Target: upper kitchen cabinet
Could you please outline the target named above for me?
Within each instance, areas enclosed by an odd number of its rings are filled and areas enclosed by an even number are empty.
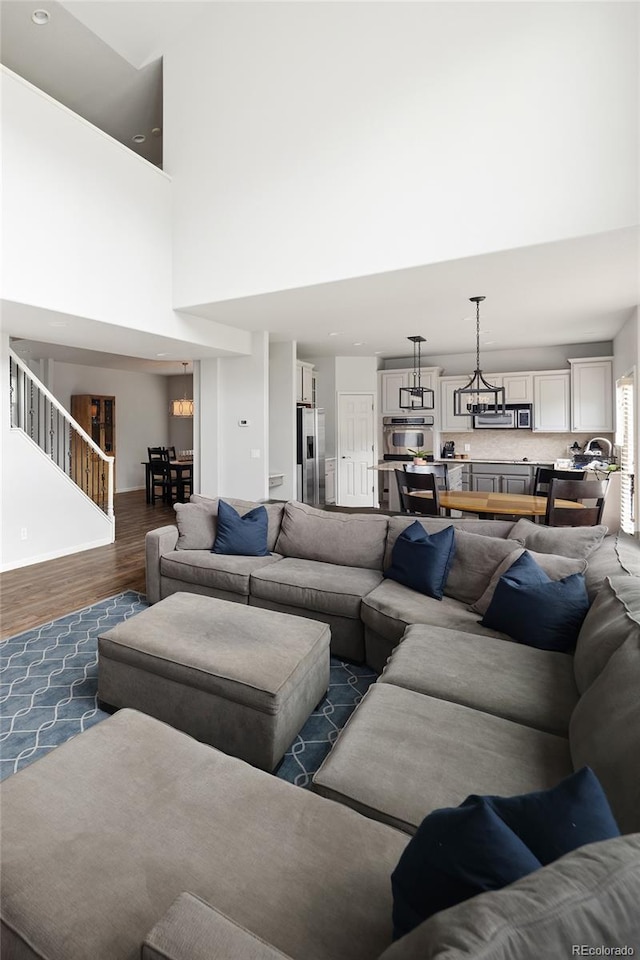
[[[614,430],[613,415],[613,381],[611,357],[590,358],[570,360],[571,368],[571,395],[572,407],[571,428],[572,432],[589,433],[609,433]]]
[[[413,385],[413,369],[405,368],[379,372],[380,408],[382,416],[411,416],[411,410],[400,408],[400,389],[409,387]],[[436,396],[438,376],[441,368],[421,368],[421,385],[434,391],[434,405]],[[422,408],[415,408],[420,413]]]
[[[296,363],[296,372],[297,376],[296,383],[296,396],[297,402],[312,405],[314,401],[314,389],[313,364],[308,362],[298,360]]]
[[[487,381],[493,385],[499,387],[504,387],[505,391],[505,403],[510,404],[531,404],[533,401],[533,377],[531,373],[527,372],[523,373],[518,373],[496,374],[488,373],[484,375]]]
[[[570,431],[570,376],[569,371],[550,371],[533,375],[533,394],[534,398],[533,417],[533,430],[540,432],[561,432],[565,433]]]
[[[469,381],[469,377],[444,377],[440,379],[440,411],[439,426],[442,433],[461,432],[467,432],[473,429],[471,416],[455,416],[453,412],[454,408],[454,392],[457,388],[466,386]]]

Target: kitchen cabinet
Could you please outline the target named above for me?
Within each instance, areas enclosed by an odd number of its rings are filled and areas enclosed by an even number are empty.
[[[455,432],[468,432],[472,430],[472,417],[453,416],[454,404],[453,392],[458,388],[464,386],[469,382],[469,377],[442,377],[440,381],[440,408],[439,427],[441,432],[447,434]]]
[[[413,385],[413,368],[403,368],[379,372],[380,411],[382,416],[411,416],[411,411],[400,407],[400,389],[408,387]],[[434,407],[436,402],[437,381],[440,368],[422,368],[421,370],[421,385],[434,391]],[[430,411],[422,411],[420,407],[416,409],[418,413]]]
[[[560,432],[565,433],[570,431],[570,376],[569,371],[550,371],[533,375],[534,402],[533,413],[533,432]]]
[[[534,467],[528,464],[516,464],[510,465],[484,463],[470,465],[470,476],[469,489],[473,491],[496,493],[529,494],[531,490]]]
[[[502,384],[505,390],[505,402],[509,404],[528,404],[533,402],[533,378],[531,373],[502,374]]]
[[[598,357],[570,360],[571,368],[571,432],[590,433],[610,433],[614,430],[613,413],[613,384],[612,357]]]
[[[296,361],[297,372],[297,386],[296,390],[297,394],[297,403],[313,404],[313,364],[303,361]]]

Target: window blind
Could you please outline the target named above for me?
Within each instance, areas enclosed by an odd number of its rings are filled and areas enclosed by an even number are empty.
[[[619,465],[621,474],[620,490],[621,502],[621,527],[626,533],[635,534],[635,469],[634,416],[635,376],[626,376],[617,381],[617,406],[616,441],[620,451],[620,461]]]

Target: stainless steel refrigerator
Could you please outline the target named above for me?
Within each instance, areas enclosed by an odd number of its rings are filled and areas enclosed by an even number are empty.
[[[325,427],[324,410],[319,408],[297,407],[297,499],[314,506],[325,506]]]

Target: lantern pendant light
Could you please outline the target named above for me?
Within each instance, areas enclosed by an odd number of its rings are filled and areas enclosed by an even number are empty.
[[[484,377],[480,368],[480,332],[479,303],[485,300],[485,296],[476,296],[468,299],[476,304],[476,368],[473,375],[466,385],[455,390],[453,394],[454,406],[453,412],[455,416],[481,415],[485,417],[504,415],[505,411],[505,392],[504,387],[496,387],[489,383]]]
[[[426,342],[423,336],[411,336],[407,338],[413,343],[413,370],[411,376],[411,386],[399,388],[399,408],[409,410],[434,409],[434,390],[421,386],[421,343]]]
[[[194,403],[193,399],[187,399],[186,393],[186,389],[185,389],[183,398],[171,401],[170,406],[170,415],[174,417],[192,418],[194,413]],[[185,378],[186,378],[188,363],[186,362],[182,362]]]

